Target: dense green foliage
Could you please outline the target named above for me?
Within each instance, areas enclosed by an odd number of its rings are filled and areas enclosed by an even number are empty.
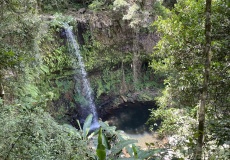
[[[152,64],[156,71],[160,72],[166,75],[165,84],[166,86],[160,97],[156,98],[160,107],[157,112],[153,111],[151,119],[163,118],[163,122],[159,132],[167,134],[178,134],[185,137],[184,142],[188,141],[187,157],[192,157],[194,152],[196,142],[195,140],[198,136],[196,130],[196,121],[200,100],[204,76],[205,60],[205,56],[202,54],[205,42],[204,25],[205,20],[204,7],[205,1],[195,1],[188,0],[184,1],[179,1],[171,11],[166,9],[164,11],[168,14],[167,18],[158,17],[158,19],[153,25],[157,26],[158,31],[161,35],[161,39],[155,48],[153,55],[154,58]],[[205,130],[206,134],[205,140],[206,156],[210,158],[216,156],[220,158],[229,154],[229,151],[221,155],[220,150],[211,151],[210,146],[220,147],[224,144],[228,146],[229,138],[225,139],[224,137],[229,137],[228,126],[230,121],[228,108],[230,103],[229,94],[230,96],[229,84],[229,45],[226,44],[229,42],[229,5],[226,1],[218,1],[213,1],[211,22],[212,26],[211,53],[212,53],[210,75],[208,86],[208,97],[207,101]],[[182,127],[187,128],[187,131],[183,132],[181,130]],[[185,147],[186,143],[181,147],[182,151]],[[218,136],[215,132],[222,133]],[[177,114],[181,115],[179,118]],[[219,123],[221,121],[224,123]]]
[[[45,0],[2,0],[0,6],[0,127],[0,159],[118,159],[122,159],[124,147],[132,159],[159,159],[165,156],[189,159],[194,159],[198,134],[197,130],[198,120],[198,114],[203,87],[205,64],[204,47],[206,43],[205,36],[205,0],[158,0],[154,1],[146,0],[58,0],[51,1]],[[110,127],[107,123],[100,122],[101,129],[93,133],[89,132],[92,119],[91,115],[87,117],[82,129],[75,116],[79,114],[79,106],[84,102],[84,98],[77,94],[75,87],[79,85],[74,76],[77,60],[69,52],[65,37],[63,33],[63,23],[71,24],[77,39],[81,38],[81,51],[91,83],[96,103],[101,104],[106,98],[122,97],[122,101],[133,100],[146,101],[153,100],[160,89],[161,93],[155,98],[160,108],[152,111],[149,123],[153,124],[158,119],[163,120],[157,134],[163,137],[169,137],[168,149],[173,151],[173,155],[165,150],[151,149],[144,151],[134,145],[135,140],[131,140],[114,127]],[[204,148],[203,156],[207,159],[228,159],[229,154],[229,131],[230,121],[229,117],[230,93],[229,45],[230,21],[229,2],[225,0],[212,0],[211,33],[211,62],[206,104],[206,114]],[[144,39],[153,36],[158,43],[154,47],[152,57],[146,48],[154,44],[150,44]],[[69,125],[70,123],[75,125],[79,124],[79,130]],[[164,89],[161,83],[164,76]],[[151,69],[148,65],[152,60]]]
[[[75,26],[74,17],[57,14],[51,17],[43,12],[53,13],[55,11],[62,11],[70,6],[74,2],[66,1],[33,1],[21,0],[20,2],[12,1],[4,1],[1,5],[1,27],[0,36],[1,40],[0,49],[0,70],[1,74],[0,78],[1,88],[5,90],[5,96],[0,98],[0,124],[2,127],[0,131],[0,159],[96,159],[96,150],[92,148],[94,144],[92,144],[92,135],[89,135],[89,130],[88,126],[92,123],[85,123],[83,130],[78,130],[67,124],[66,113],[76,110],[76,106],[82,102],[80,97],[75,94],[73,77],[76,60],[68,51],[64,37],[60,36],[62,26],[64,22],[70,23]],[[106,93],[113,91],[120,91],[114,86],[119,86],[120,78],[119,76],[110,77],[109,74],[113,72],[112,66],[119,66],[123,58],[121,57],[113,61],[113,56],[119,54],[108,54],[112,51],[107,48],[105,55],[105,59],[99,60],[94,54],[104,49],[106,47],[100,47],[95,40],[89,46],[91,39],[88,44],[82,48],[88,71],[97,68],[103,72],[103,80],[107,86],[101,92]],[[103,130],[106,130],[106,137],[109,137],[108,143],[113,147],[109,156],[112,160],[115,157],[120,157],[122,149],[136,141],[130,140],[125,140],[120,136],[120,132],[116,132],[114,127],[107,129],[109,126],[104,124]],[[150,157],[154,156],[152,151],[147,154],[136,147],[135,152],[140,154],[140,156]],[[89,4],[90,2],[78,4],[74,3],[74,7]],[[131,62],[131,58],[123,63]],[[102,71],[102,68],[111,68],[106,70]],[[99,77],[96,82],[102,82]],[[99,91],[97,95],[99,97],[101,93]],[[121,74],[118,69],[117,73]],[[129,78],[131,80],[131,74]]]
[[[31,106],[25,106],[20,104],[16,105],[12,106],[1,106],[0,123],[2,127],[0,134],[0,158],[3,159],[61,159],[89,159],[85,157],[89,157],[92,156],[92,153],[87,146],[87,142],[81,139],[79,132],[71,126],[67,125],[61,125],[57,124],[53,118],[47,113],[43,111],[38,107],[34,108],[28,108]]]

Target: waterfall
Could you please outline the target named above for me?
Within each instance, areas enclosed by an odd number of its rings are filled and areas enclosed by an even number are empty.
[[[90,84],[87,78],[87,74],[85,70],[85,66],[80,53],[79,45],[75,39],[71,28],[68,24],[64,24],[65,32],[68,41],[69,47],[70,52],[77,58],[79,68],[75,69],[75,77],[74,77],[77,82],[83,86],[81,87],[75,85],[75,88],[79,94],[83,97],[84,100],[81,105],[82,108],[87,111],[87,114],[93,113],[93,118],[91,126],[91,128],[89,129],[93,130],[97,128],[99,128],[98,117],[95,105],[94,103],[91,89]],[[83,108],[83,107],[87,107],[88,108]]]

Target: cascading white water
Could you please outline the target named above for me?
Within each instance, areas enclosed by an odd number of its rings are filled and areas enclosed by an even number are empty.
[[[79,70],[76,70],[76,74],[75,79],[77,80],[80,78],[81,78],[82,84],[82,89],[76,88],[78,92],[78,93],[83,95],[85,100],[86,105],[85,103],[83,106],[88,107],[90,112],[88,114],[92,113],[93,115],[93,121],[90,129],[93,130],[97,128],[99,128],[98,117],[95,105],[93,100],[91,88],[89,82],[87,78],[87,74],[85,70],[85,66],[81,56],[79,46],[77,42],[74,37],[71,27],[67,24],[64,24],[64,26],[67,38],[71,52],[77,57],[78,61]],[[80,77],[79,78],[78,76],[80,75]],[[77,74],[78,72],[79,74],[79,75]]]

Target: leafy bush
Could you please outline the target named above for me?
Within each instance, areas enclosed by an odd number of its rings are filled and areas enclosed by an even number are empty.
[[[54,16],[53,20],[50,22],[50,26],[53,27],[58,27],[59,29],[64,26],[62,25],[65,23],[75,23],[74,17],[70,16],[71,15],[67,16],[60,13],[55,13]]]
[[[6,106],[1,108],[0,117],[0,125],[3,127],[0,131],[0,159],[65,159],[85,159],[92,157],[90,150],[87,146],[87,141],[81,140],[79,132],[71,126],[67,125],[61,125],[57,124],[54,120],[49,114],[38,108],[31,109],[27,107],[15,104],[14,106]]]
[[[96,10],[100,10],[104,3],[102,0],[95,0],[89,5],[89,9]]]
[[[70,3],[70,0],[55,0],[51,1],[47,0],[41,0],[43,1],[38,1],[38,4],[41,9],[46,12],[51,11],[58,10],[62,10],[68,8],[68,4]]]

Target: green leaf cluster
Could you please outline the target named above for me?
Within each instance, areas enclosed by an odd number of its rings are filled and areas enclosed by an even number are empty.
[[[87,159],[85,158],[91,155],[91,154],[86,141],[80,139],[80,134],[76,129],[71,126],[67,125],[61,125],[57,124],[53,118],[47,113],[37,107],[32,109],[24,106],[15,104],[16,105],[10,106],[1,107],[0,119],[1,117],[0,123],[3,127],[0,132],[0,158],[3,159]]]
[[[197,111],[202,89],[204,76],[203,76],[205,60],[203,52],[205,41],[204,27],[205,21],[205,13],[204,9],[205,5],[205,1],[179,0],[175,6],[175,7],[170,10],[165,9],[167,16],[159,16],[157,21],[153,22],[153,26],[157,27],[158,33],[162,36],[160,40],[154,48],[152,66],[156,72],[162,74],[166,77],[165,82],[165,88],[162,92],[161,96],[157,97],[156,99],[160,107],[157,111],[152,111],[152,115],[151,119],[159,118],[163,120],[161,125],[160,132],[168,134],[178,134],[183,125],[179,126],[178,121],[179,116],[175,114],[176,109],[182,110],[181,116],[192,117],[195,121],[197,117]],[[206,113],[206,130],[207,136],[214,136],[212,134],[218,125],[222,126],[222,132],[227,136],[226,131],[229,127],[225,128],[224,122],[228,122],[227,114],[230,114],[226,110],[230,103],[229,98],[230,89],[225,87],[229,85],[229,46],[226,41],[229,41],[229,34],[227,33],[229,29],[229,18],[227,18],[230,14],[227,1],[216,0],[212,2],[212,15],[211,19],[212,23],[212,30],[211,35],[212,39],[211,50],[212,58],[208,88],[208,96]],[[189,141],[189,137],[196,140],[197,134],[195,130],[191,130],[192,131],[183,136]],[[224,135],[217,132],[223,137],[222,142],[220,137],[215,134],[218,138],[222,145],[228,142],[229,138],[226,139]],[[188,144],[190,152],[186,152],[186,156],[190,156],[191,158],[194,145],[190,145]],[[217,123],[213,126],[209,126],[213,120]],[[182,120],[182,124],[186,124],[186,120]],[[219,142],[215,142],[216,147],[219,146]],[[207,148],[206,153],[212,153]],[[193,123],[191,123],[191,128],[194,128]],[[210,139],[206,139],[208,144]],[[209,148],[208,145],[204,147]]]

